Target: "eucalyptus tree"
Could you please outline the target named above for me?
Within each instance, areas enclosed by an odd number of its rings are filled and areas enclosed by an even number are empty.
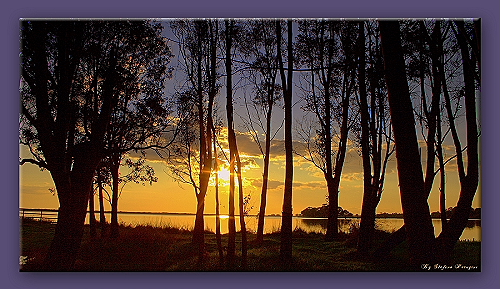
[[[221,265],[224,264],[224,251],[222,243],[221,226],[220,213],[219,178],[219,174],[217,173],[215,175],[215,209],[216,233],[215,231],[216,236],[216,240],[219,257],[219,262]],[[219,153],[217,147],[219,144],[217,140],[220,133],[220,126],[214,125],[213,132],[212,141],[213,145],[214,165],[214,171],[218,173],[219,169]]]
[[[172,142],[176,134],[173,121],[171,104],[169,99],[163,95],[163,90],[165,78],[170,76],[170,69],[166,66],[165,59],[154,59],[154,53],[159,53],[144,43],[137,42],[128,46],[122,46],[121,52],[124,58],[129,57],[128,61],[123,65],[127,67],[127,72],[122,75],[121,84],[124,88],[123,95],[117,102],[115,111],[111,114],[111,126],[106,136],[106,151],[107,159],[105,163],[110,170],[112,195],[110,199],[111,211],[110,237],[118,237],[118,200],[124,185],[129,182],[142,183],[152,183],[157,181],[153,168],[145,163],[147,150],[156,151],[166,149]],[[138,34],[134,26],[123,25],[120,29],[123,33],[127,33],[136,37],[142,37],[156,41],[166,41],[158,35],[156,40],[151,33]],[[120,176],[120,168],[123,164],[129,168],[129,174]],[[163,46],[165,56],[172,57],[167,46]],[[140,156],[130,156],[131,152],[140,152]],[[129,158],[125,159],[125,154],[129,154]],[[153,62],[148,60],[153,58]]]
[[[282,44],[283,40],[282,33],[282,24],[280,20],[275,22],[276,27],[277,47],[277,56],[283,94],[285,116],[284,131],[285,153],[285,169],[284,192],[282,212],[281,237],[280,250],[280,256],[287,266],[291,264],[292,258],[292,235],[293,225],[292,221],[293,211],[292,205],[293,181],[293,154],[292,131],[292,110],[293,68],[294,64],[293,49],[293,20],[287,20],[287,44],[285,50],[287,54],[287,60],[288,68],[284,67],[283,49]]]
[[[480,23],[477,19],[473,21],[458,20],[453,22],[452,28],[456,38],[456,42],[460,50],[463,86],[459,93],[463,95],[465,110],[466,132],[466,148],[462,148],[461,142],[456,127],[456,118],[451,108],[452,104],[449,95],[444,93],[446,110],[456,154],[457,170],[460,182],[460,193],[457,205],[446,227],[438,237],[439,258],[443,261],[449,261],[454,247],[464,230],[466,226],[472,206],[472,202],[478,188],[479,182],[479,133],[477,106],[476,98],[480,90],[480,64],[481,62],[479,37],[480,33]],[[443,88],[445,87],[445,83],[441,77]],[[462,104],[454,104],[460,108]],[[461,152],[466,149],[465,155]],[[438,50],[442,47],[438,46]]]
[[[383,66],[379,41],[378,28],[375,21],[360,21],[358,25],[358,85],[361,134],[359,138],[361,150],[363,169],[363,196],[358,243],[358,250],[363,253],[371,249],[375,226],[376,210],[382,195],[387,165],[388,161],[394,150],[394,146],[391,147],[392,137],[391,123],[388,112],[386,92],[383,80]],[[366,50],[368,50],[368,61],[366,57]]]
[[[228,251],[227,255],[228,263],[230,267],[234,266],[235,248],[234,198],[235,190],[235,175],[237,175],[239,192],[238,196],[239,202],[239,214],[241,234],[242,249],[242,267],[246,269],[247,263],[247,236],[245,220],[242,175],[242,167],[237,144],[236,136],[234,128],[233,84],[233,72],[232,68],[233,40],[237,35],[237,28],[234,20],[225,20],[225,61],[226,83],[226,112],[228,133],[230,177],[229,200],[229,222]]]
[[[429,196],[435,175],[440,171],[440,205],[443,219],[446,215],[444,198],[445,190],[445,165],[451,161],[456,160],[461,191],[457,205],[461,210],[455,209],[450,221],[444,220],[442,230],[437,238],[437,242],[432,241],[433,253],[440,262],[449,261],[453,248],[463,231],[470,212],[479,181],[479,161],[478,153],[479,131],[477,123],[476,98],[480,88],[479,59],[479,43],[476,35],[479,25],[473,21],[417,21],[406,26],[414,29],[415,33],[407,33],[412,36],[419,35],[412,48],[410,41],[407,51],[417,55],[411,59],[407,68],[411,81],[412,71],[416,71],[415,76],[420,79],[420,109],[414,109],[422,114],[416,116],[427,130],[427,134],[423,137],[426,142],[427,156],[424,183],[424,195],[426,200]],[[405,220],[405,224],[400,230],[396,231],[382,247],[379,253],[386,253],[406,238],[410,239],[408,225]],[[467,146],[462,147],[461,136],[457,127],[457,120],[461,117],[465,117]],[[442,146],[446,139],[450,137],[455,149],[451,156],[445,159],[446,153]],[[431,92],[430,101],[426,101],[423,81],[424,75],[430,79]],[[435,160],[437,156],[439,170],[435,171]],[[467,159],[467,172],[466,172],[464,159]]]
[[[306,144],[305,153],[301,156],[311,162],[322,171],[327,185],[329,205],[329,212],[325,239],[329,241],[334,240],[338,233],[338,196],[342,171],[346,154],[349,131],[353,113],[350,107],[350,100],[353,96],[355,85],[355,74],[356,70],[355,53],[356,34],[353,22],[321,19],[319,20],[305,20],[300,22],[297,49],[297,54],[301,64],[309,70],[309,76],[305,78],[306,88],[303,87],[305,104],[303,108],[314,116],[317,128],[313,132],[312,128],[300,127],[300,133]]]
[[[390,109],[394,133],[400,192],[404,220],[409,243],[409,248],[412,265],[417,266],[424,264],[432,264],[434,233],[431,217],[424,186],[424,177],[422,172],[412,104],[406,76],[405,65],[401,43],[399,22],[393,21],[379,21],[386,80],[388,90]]]
[[[97,194],[99,203],[99,221],[100,237],[103,238],[106,236],[106,229],[107,223],[105,214],[105,210],[104,203],[105,199],[104,195],[105,191],[105,184],[109,183],[110,178],[109,169],[101,163],[101,165],[97,168],[94,181],[96,187],[93,191],[97,190]],[[102,161],[105,162],[106,160]]]
[[[113,115],[117,112],[120,101],[129,98],[131,107],[136,106],[143,99],[148,99],[149,87],[156,87],[161,92],[170,54],[167,44],[161,35],[162,25],[148,21],[35,21],[23,20],[21,24],[21,77],[20,84],[21,102],[20,135],[21,143],[29,147],[33,157],[21,160],[21,164],[28,162],[47,169],[51,174],[56,188],[60,206],[56,231],[45,262],[47,270],[65,271],[73,268],[81,241],[88,203],[95,171],[106,154],[106,138],[113,125]]]
[[[258,215],[258,223],[256,235],[256,241],[260,243],[263,239],[265,214],[266,210],[270,160],[270,154],[271,142],[274,137],[271,128],[273,109],[281,99],[281,86],[277,84],[277,77],[278,69],[276,53],[277,41],[275,35],[275,23],[270,20],[248,20],[242,32],[238,38],[238,48],[250,69],[246,70],[246,78],[252,87],[252,98],[248,104],[245,98],[245,105],[248,116],[244,120],[246,127],[251,134],[253,140],[258,146],[263,158],[263,168],[260,207]],[[263,144],[260,136],[261,132],[266,136]]]
[[[144,185],[148,183],[151,185],[159,180],[158,179],[155,174],[154,168],[146,164],[146,156],[144,155],[137,159],[129,158],[123,159],[123,156],[118,157],[116,153],[110,157],[111,184],[110,185],[112,193],[109,199],[111,207],[110,238],[117,238],[119,235],[118,212],[118,201],[123,191],[123,189],[127,183],[135,183]],[[126,174],[122,174],[121,167],[127,167],[128,171]]]
[[[445,173],[442,144],[445,136],[442,135],[442,127],[441,116],[442,112],[441,77],[441,73],[439,73],[439,65],[440,59],[444,56],[437,53],[437,43],[441,33],[441,21],[428,21],[416,20],[416,21],[404,21],[401,26],[401,35],[402,47],[405,57],[407,77],[412,91],[416,123],[418,123],[417,130],[421,131],[421,138],[425,143],[425,153],[424,186],[424,195],[429,197],[432,189],[436,174],[435,168],[436,158],[439,160],[439,168],[441,183],[441,200],[444,200],[444,195]],[[389,238],[390,242],[401,243],[406,237],[405,230],[407,226],[403,226]],[[446,221],[445,219],[442,226],[446,226]],[[445,201],[441,201],[442,207]],[[430,94],[428,91],[430,86]]]
[[[181,65],[186,77],[186,82],[182,87],[183,91],[177,93],[177,109],[180,114],[180,125],[179,141],[176,146],[174,160],[171,164],[172,171],[179,181],[187,183],[193,186],[197,201],[195,225],[193,233],[193,242],[200,246],[200,255],[204,249],[204,219],[203,215],[210,177],[213,168],[213,155],[212,146],[214,102],[219,90],[218,80],[220,76],[217,71],[218,65],[218,58],[219,20],[208,19],[206,20],[179,20],[171,22],[171,27],[179,42],[179,51],[182,57]]]

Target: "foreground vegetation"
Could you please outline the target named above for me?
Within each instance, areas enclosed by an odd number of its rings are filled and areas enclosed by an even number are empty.
[[[293,257],[293,266],[286,267],[279,259],[280,236],[278,232],[265,235],[262,245],[250,241],[248,253],[248,267],[243,269],[237,259],[236,266],[230,268],[220,264],[217,250],[215,234],[211,232],[206,232],[206,249],[201,264],[197,246],[192,244],[192,232],[184,228],[158,227],[145,225],[129,226],[121,225],[119,238],[91,238],[86,225],[84,238],[76,262],[75,271],[411,271],[408,262],[409,255],[407,245],[403,243],[385,258],[373,259],[365,255],[361,256],[356,253],[356,238],[358,230],[355,226],[349,233],[342,233],[336,242],[325,242],[323,234],[309,233],[299,230],[294,230]],[[42,264],[54,234],[55,224],[27,219],[21,219],[21,271],[45,271]],[[478,268],[462,268],[462,271],[480,271],[480,242],[459,242],[455,248],[452,266],[459,264]],[[377,231],[376,242],[382,242],[390,233]],[[223,244],[227,244],[227,235],[223,235]],[[254,240],[255,236],[251,233],[248,240]],[[238,233],[238,246],[241,237]]]

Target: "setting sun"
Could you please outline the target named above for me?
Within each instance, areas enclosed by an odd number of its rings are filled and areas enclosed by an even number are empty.
[[[230,173],[228,169],[224,168],[222,169],[218,172],[219,179],[225,181],[229,181],[230,179]]]

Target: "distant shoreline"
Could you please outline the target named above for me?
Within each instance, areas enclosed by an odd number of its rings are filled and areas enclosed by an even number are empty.
[[[164,215],[178,215],[195,216],[195,213],[173,212],[149,212],[127,211],[118,211],[118,214],[130,214]],[[403,219],[403,215],[394,213],[392,214],[382,213],[384,214],[377,214],[376,219]],[[59,209],[42,209],[24,208],[20,208],[19,211],[35,212],[42,211],[53,212],[57,212]],[[298,215],[294,215],[293,217],[298,217],[308,219],[317,219],[319,220],[328,218],[324,217],[310,217]],[[359,216],[339,216],[339,219],[359,219],[362,217],[358,215]],[[282,217],[276,214],[272,214],[271,215],[267,215],[264,217]],[[204,216],[216,216],[216,214],[212,213],[205,213]],[[247,215],[244,217],[256,217],[259,215]],[[111,215],[111,211],[108,210],[103,212]],[[468,220],[482,220],[479,218],[474,218]],[[100,213],[100,210],[95,210],[94,213]],[[440,219],[440,217],[432,217],[432,219]],[[227,216],[227,214],[221,214],[219,215]],[[239,217],[239,214],[234,216]],[[88,214],[91,211],[87,211]]]

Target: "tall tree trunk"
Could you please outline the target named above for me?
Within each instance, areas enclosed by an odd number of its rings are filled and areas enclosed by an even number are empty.
[[[208,70],[210,71],[208,76],[209,86],[208,94],[209,96],[206,117],[206,125],[204,117],[204,102],[202,80],[202,53],[199,54],[197,71],[198,75],[198,98],[199,120],[200,163],[199,188],[199,192],[197,196],[197,208],[195,226],[193,233],[193,242],[199,245],[199,260],[202,261],[204,254],[205,246],[204,229],[204,214],[205,198],[208,191],[209,180],[212,170],[212,135],[213,121],[212,117],[213,103],[216,92],[215,85],[215,74],[216,64],[214,42],[214,34],[212,23],[209,21],[210,52]],[[199,47],[201,50],[202,40],[199,37]]]
[[[199,177],[199,190],[195,190],[197,201],[195,223],[192,240],[194,244],[200,244],[204,242],[204,236],[203,227],[204,225],[202,209],[199,208],[204,206],[203,202],[204,198],[199,195],[204,193],[201,187],[202,183],[203,168],[205,157],[205,135],[204,112],[203,84],[202,75],[202,66],[203,56],[201,51],[203,43],[201,37],[201,27],[197,27],[197,43],[197,66],[196,70],[197,74],[197,81],[196,88],[197,98],[198,120],[199,132],[198,136],[199,144],[199,152],[200,156],[199,163],[200,168]]]
[[[224,256],[222,244],[221,228],[220,221],[220,215],[219,192],[219,177],[218,172],[219,168],[218,166],[217,143],[217,135],[213,127],[213,141],[214,163],[214,171],[218,173],[215,174],[215,199],[216,229],[216,240],[219,257],[219,262],[222,266],[224,262]]]
[[[424,181],[424,192],[427,198],[429,197],[435,177],[434,166],[435,168],[435,158],[437,153],[439,160],[439,151],[436,152],[435,146],[440,147],[440,143],[436,144],[436,132],[441,130],[440,125],[440,114],[439,107],[441,91],[441,83],[445,83],[444,72],[444,67],[440,60],[443,53],[439,46],[442,44],[440,25],[440,21],[437,21],[433,29],[432,37],[429,36],[423,22],[419,22],[420,28],[420,36],[421,45],[420,50],[421,62],[424,63],[423,55],[424,53],[424,43],[427,42],[430,48],[432,63],[432,69],[431,67],[433,81],[432,86],[432,94],[430,111],[428,111],[424,85],[424,77],[425,63],[421,67],[421,97],[423,113],[427,122],[428,129],[426,143],[427,152],[426,165],[426,169]],[[396,246],[406,239],[406,225],[404,225],[394,233],[378,250],[376,254],[381,256],[386,254]],[[441,190],[444,190],[444,167],[441,176]],[[443,205],[444,191],[441,191],[441,202]],[[438,141],[441,141],[439,136]]]
[[[431,49],[432,69],[431,67],[433,81],[432,86],[431,107],[429,112],[425,104],[424,111],[427,121],[428,130],[426,143],[427,153],[426,169],[424,181],[424,189],[427,199],[430,194],[435,177],[434,168],[435,170],[435,162],[436,154],[435,150],[437,125],[437,119],[439,116],[439,109],[441,90],[441,76],[438,70],[440,54],[438,53],[436,41],[441,38],[440,27],[440,22],[436,20],[432,35],[428,42]],[[423,37],[428,38],[427,32],[422,21],[420,23]]]
[[[339,191],[343,167],[346,155],[349,127],[349,110],[350,97],[354,82],[353,80],[355,76],[355,68],[352,68],[350,63],[346,63],[345,66],[343,78],[343,87],[341,97],[341,113],[340,134],[338,148],[335,158],[335,163],[332,176],[327,178],[327,182],[329,197],[329,213],[327,225],[327,230],[325,238],[328,240],[333,240],[338,233],[339,195]],[[328,147],[331,147],[331,137],[330,128],[328,128],[327,133],[328,139],[327,143],[327,154],[331,154],[331,150]],[[332,107],[329,100],[330,96],[329,92],[326,94],[328,100],[324,109]],[[331,156],[327,156],[326,160],[331,162]],[[329,121],[330,117],[330,111],[327,114]],[[347,53],[345,58],[348,58]],[[349,83],[349,78],[352,81]],[[350,72],[349,69],[353,69]],[[329,86],[327,87],[329,91]],[[327,170],[329,169],[327,165]]]
[[[361,215],[358,248],[359,252],[366,252],[371,248],[375,225],[376,207],[378,203],[376,197],[377,192],[376,187],[372,186],[372,170],[370,158],[370,143],[369,116],[365,76],[365,43],[364,22],[360,22],[359,27],[358,42],[359,61],[358,75],[359,83],[359,93],[361,117],[361,144],[363,171],[363,191],[364,189]],[[376,154],[374,147],[373,154]]]
[[[264,162],[263,177],[263,181],[261,193],[261,200],[259,213],[258,220],[258,225],[256,239],[257,244],[263,242],[265,215],[267,200],[268,179],[269,175],[270,154],[271,134],[271,128],[272,104],[273,100],[272,100],[273,95],[269,96],[271,99],[268,103],[269,107],[266,117],[266,125],[265,148]]]
[[[99,217],[100,233],[100,237],[103,238],[106,236],[106,220],[104,204],[103,188],[102,179],[99,175],[98,179],[98,183],[99,203]]]
[[[437,139],[438,139],[437,143],[436,152],[438,160],[440,175],[440,189],[439,187],[440,195],[440,214],[442,226],[442,231],[446,230],[447,225],[446,206],[446,175],[444,159],[443,154],[442,144],[443,138],[442,140],[441,121],[441,117],[439,114],[438,118],[437,133]]]
[[[84,145],[75,156],[73,165],[73,169],[70,176],[61,172],[51,171],[59,198],[58,220],[56,225],[55,234],[49,249],[48,254],[44,262],[44,268],[49,271],[68,271],[73,270],[79,251],[83,234],[85,220],[90,193],[92,189],[92,180],[99,160],[97,156],[93,157],[88,157],[91,150],[90,146]]]
[[[437,135],[436,152],[439,165],[440,175],[440,208],[442,227],[442,231],[446,230],[447,224],[446,201],[446,175],[443,150],[442,145],[444,140],[443,137],[441,125],[441,113],[439,112],[437,116]],[[438,61],[438,70],[440,83],[443,93],[443,95],[447,95],[448,93],[444,71],[444,64],[440,61]],[[439,56],[444,54],[442,46],[443,42],[441,35],[437,35],[436,44],[436,51]]]
[[[235,202],[234,198],[235,190],[235,183],[234,174],[235,170],[234,157],[230,152],[230,169],[229,167],[230,175],[229,202],[228,235],[227,260],[228,268],[233,268],[234,266],[236,247],[236,231],[235,208]]]
[[[84,188],[70,192],[59,191],[63,194],[68,194],[66,200],[60,200],[60,205],[58,213],[58,221],[56,227],[54,238],[49,249],[48,255],[45,261],[45,269],[49,271],[68,271],[73,269],[78,253],[82,239],[88,199],[88,189],[86,192]]]
[[[463,69],[466,118],[466,123],[467,131],[466,135],[467,141],[467,172],[465,173],[464,166],[460,165],[461,159],[456,159],[459,163],[459,172],[461,188],[459,199],[456,207],[446,229],[438,236],[439,258],[443,261],[448,261],[451,257],[454,246],[465,229],[471,210],[474,197],[477,190],[479,179],[478,140],[478,132],[476,120],[477,115],[476,110],[474,76],[475,62],[469,55],[469,49],[467,46],[467,35],[464,34],[465,30],[463,21],[455,21],[455,25],[460,29],[456,35],[462,57]],[[450,116],[450,123],[452,121]]]
[[[230,161],[230,180],[229,203],[229,225],[228,246],[227,259],[229,268],[233,268],[234,266],[236,246],[236,233],[235,210],[234,198],[235,190],[235,179],[236,143],[236,139],[233,124],[233,108],[232,75],[231,50],[232,48],[232,26],[233,24],[231,20],[225,20],[226,32],[226,48],[225,52],[226,58],[225,63],[226,75],[226,109],[228,133],[228,137]]]
[[[474,85],[474,74],[472,66],[474,62],[469,58],[465,40],[458,35],[457,38],[462,53],[464,73],[464,83],[466,83],[466,114],[469,118],[466,116],[467,128],[467,142],[471,141],[472,147],[468,145],[468,158],[473,160],[469,163],[471,176],[470,183],[467,181],[469,175],[466,176],[462,157],[462,150],[455,123],[455,117],[451,108],[451,102],[445,79],[444,70],[444,66],[442,62],[436,60],[438,67],[437,72],[438,76],[435,81],[441,81],[445,103],[445,107],[447,112],[450,125],[450,129],[455,147],[458,167],[458,171],[461,183],[461,191],[459,200],[457,206],[461,206],[460,210],[455,209],[456,215],[454,228],[450,228],[450,223],[446,219],[445,203],[444,178],[444,168],[442,168],[441,175],[441,192],[440,196],[441,204],[441,215],[443,223],[443,229],[437,240],[438,261],[446,263],[450,259],[453,248],[463,231],[465,227],[475,193],[477,189],[478,177],[478,157],[477,148],[478,137],[476,119]],[[380,255],[385,254],[402,241],[406,235],[406,226],[403,226],[391,236],[388,241],[376,252]],[[443,54],[442,41],[439,34],[436,38],[437,57]],[[459,31],[464,31],[460,26]],[[467,111],[467,100],[469,104]],[[439,159],[439,150],[438,152],[438,161]]]
[[[204,243],[204,211],[204,202],[205,196],[200,193],[196,194],[197,200],[197,208],[195,218],[195,225],[193,231],[193,243],[197,244],[201,244]]]
[[[288,66],[287,77],[285,75],[281,53],[281,45],[278,45],[277,55],[279,63],[282,82],[282,86],[284,91],[284,99],[285,121],[284,129],[285,147],[285,170],[284,193],[282,213],[281,238],[280,254],[285,266],[290,266],[292,261],[292,240],[293,222],[292,218],[293,214],[292,203],[293,167],[292,127],[292,102],[293,50],[292,20],[288,20],[287,24],[288,42],[287,46],[288,60]],[[278,43],[281,43],[281,26],[278,20],[276,25]]]
[[[95,238],[96,236],[96,222],[95,211],[94,192],[95,191],[91,190],[89,198],[89,220],[90,234],[91,238]]]
[[[115,155],[111,157],[111,162],[110,167],[112,179],[112,187],[111,208],[111,212],[110,235],[111,238],[115,238],[119,237],[118,211],[119,189],[119,177],[120,179],[119,172],[121,159],[121,155]]]
[[[340,131],[340,136],[338,150],[336,156],[335,165],[333,169],[333,178],[328,178],[327,183],[329,195],[329,213],[327,227],[327,233],[325,237],[328,240],[333,240],[338,233],[338,224],[339,190],[342,172],[346,154],[348,137],[349,99],[349,87],[345,93],[344,93],[342,101],[342,119]]]
[[[408,239],[412,266],[417,267],[425,263],[432,264],[433,254],[434,232],[427,199],[425,192],[423,175],[421,167],[418,143],[415,129],[413,111],[406,75],[405,66],[401,44],[399,25],[398,21],[379,21],[385,67],[385,76],[388,90],[390,110],[393,126],[395,142],[400,191],[404,220]]]
[[[325,164],[326,168],[325,173],[325,179],[327,183],[328,199],[328,215],[327,228],[325,236],[325,241],[332,241],[338,236],[338,189],[340,182],[336,186],[336,181],[334,176],[332,156],[332,129],[331,118],[332,120],[331,111],[331,95],[330,91],[332,68],[328,67],[327,70],[327,76],[324,75],[324,70],[322,70],[322,74],[324,90],[324,101],[325,117],[323,131],[325,151]],[[329,48],[328,61],[329,66],[332,65],[332,59],[333,49]],[[320,58],[323,58],[323,53],[320,53]]]
[[[237,147],[235,153],[236,155],[237,171],[239,194],[239,215],[240,219],[241,237],[242,246],[241,250],[242,254],[242,268],[245,269],[247,268],[247,253],[248,249],[247,240],[247,233],[245,221],[244,198],[243,190],[242,173],[241,168],[242,170],[241,162],[238,150],[237,151]]]

